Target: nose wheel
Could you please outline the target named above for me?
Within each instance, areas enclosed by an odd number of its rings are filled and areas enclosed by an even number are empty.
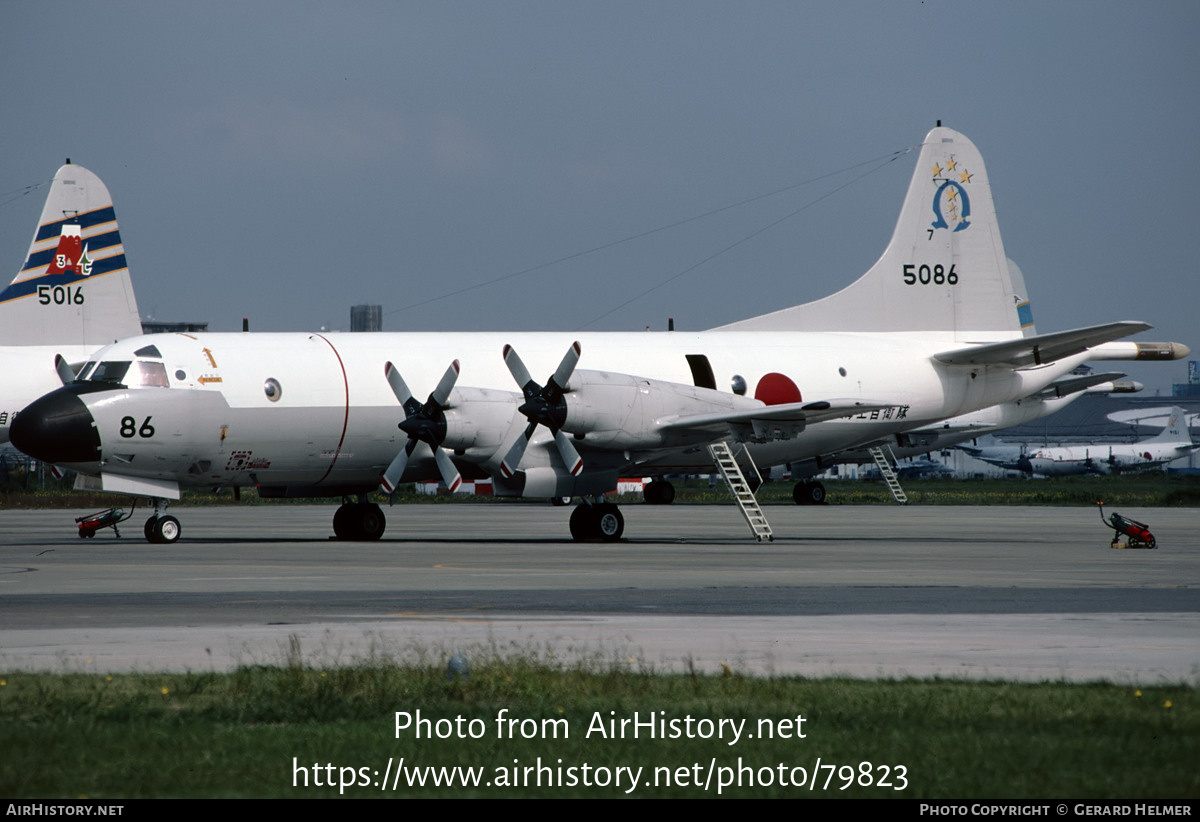
[[[177,518],[169,516],[152,516],[145,522],[144,531],[146,539],[153,544],[169,544],[174,543],[179,539],[181,532],[181,526]]]
[[[616,542],[622,537],[624,526],[624,520],[618,506],[612,503],[589,504],[583,503],[576,507],[570,518],[570,530],[574,540],[582,542]]]
[[[181,526],[178,519],[166,514],[168,501],[161,498],[155,498],[151,500],[155,511],[146,522],[144,528],[144,534],[148,542],[155,544],[173,544],[181,537]]]

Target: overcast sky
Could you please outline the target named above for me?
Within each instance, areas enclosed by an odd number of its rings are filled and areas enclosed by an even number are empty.
[[[869,163],[920,142],[938,118],[975,141],[987,165],[1007,253],[1025,272],[1039,332],[1123,319],[1145,320],[1157,327],[1141,338],[1181,340],[1200,354],[1200,214],[1190,196],[1200,188],[1200,2],[1174,2],[683,2],[9,2],[0,3],[0,257],[16,275],[44,199],[44,190],[12,199],[22,188],[50,178],[66,156],[101,176],[114,198],[141,313],[160,320],[204,320],[212,330],[298,330],[348,327],[351,304],[382,303],[386,330],[548,329],[626,330],[709,327],[824,296],[849,283],[873,263],[888,241],[916,156]],[[818,182],[592,253],[588,251],[816,177]],[[1186,376],[1183,364],[1132,367],[1129,373],[1163,390]]]

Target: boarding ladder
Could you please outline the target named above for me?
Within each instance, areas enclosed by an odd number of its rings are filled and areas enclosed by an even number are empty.
[[[884,452],[882,446],[875,446],[868,449],[880,471],[892,495],[899,504],[906,504],[908,499],[900,484],[896,473]],[[896,458],[889,445],[888,450],[894,459]]]
[[[772,531],[728,443],[723,441],[708,446],[709,452],[719,471],[729,487],[741,511],[757,541],[773,541]],[[757,474],[757,470],[749,453],[745,452],[750,464]]]

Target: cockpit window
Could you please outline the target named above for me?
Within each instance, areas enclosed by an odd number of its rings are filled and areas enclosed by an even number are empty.
[[[164,363],[139,361],[109,361],[99,363],[91,373],[89,380],[94,381],[106,382],[129,386],[146,387],[170,387]]]
[[[90,380],[95,381],[122,384],[126,374],[131,364],[129,361],[109,361],[99,363],[90,376]]]
[[[164,363],[139,361],[135,363],[138,368],[138,380],[136,384],[141,386],[160,387],[169,387],[169,383]]]
[[[86,379],[96,364],[94,361],[87,361],[78,374],[76,379],[81,381]]]
[[[139,349],[134,352],[135,356],[151,358],[157,358],[161,359],[162,356],[157,347],[152,344]]]

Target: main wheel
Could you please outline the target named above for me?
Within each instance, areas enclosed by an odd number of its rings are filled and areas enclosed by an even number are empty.
[[[822,483],[815,481],[809,485],[809,496],[812,504],[824,504],[826,500],[826,492]]]
[[[593,534],[597,530],[594,524],[595,517],[594,512],[594,507],[585,503],[581,503],[573,510],[569,522],[570,533],[575,541],[587,541],[594,538]]]
[[[146,539],[152,543],[156,541],[154,534],[155,525],[157,521],[157,516],[150,516],[147,520],[144,527],[144,534]]]
[[[340,506],[335,513],[333,523],[334,534],[339,540],[354,541],[371,541],[380,539],[386,527],[386,520],[380,507],[373,503],[347,503]]]
[[[364,541],[372,541],[380,539],[386,527],[386,520],[380,507],[373,503],[363,503],[358,506],[357,527],[357,539]]]
[[[333,528],[336,538],[340,540],[350,540],[353,538],[352,533],[352,520],[353,518],[351,514],[352,504],[347,503],[340,506],[335,512],[333,520]]]
[[[153,539],[150,541],[160,544],[170,544],[175,542],[180,538],[181,528],[179,521],[174,516],[165,516],[156,519],[153,530]]]
[[[603,503],[596,506],[595,521],[595,532],[599,539],[606,542],[616,542],[622,537],[624,525],[623,517],[617,505],[610,503]]]
[[[661,480],[654,480],[644,486],[643,491],[643,499],[646,504],[654,504],[663,505],[672,503],[675,497],[675,490],[673,486],[669,481]]]
[[[815,481],[812,482],[802,481],[796,483],[793,492],[793,497],[795,504],[802,505],[824,504],[826,499],[826,493],[822,483]]]

